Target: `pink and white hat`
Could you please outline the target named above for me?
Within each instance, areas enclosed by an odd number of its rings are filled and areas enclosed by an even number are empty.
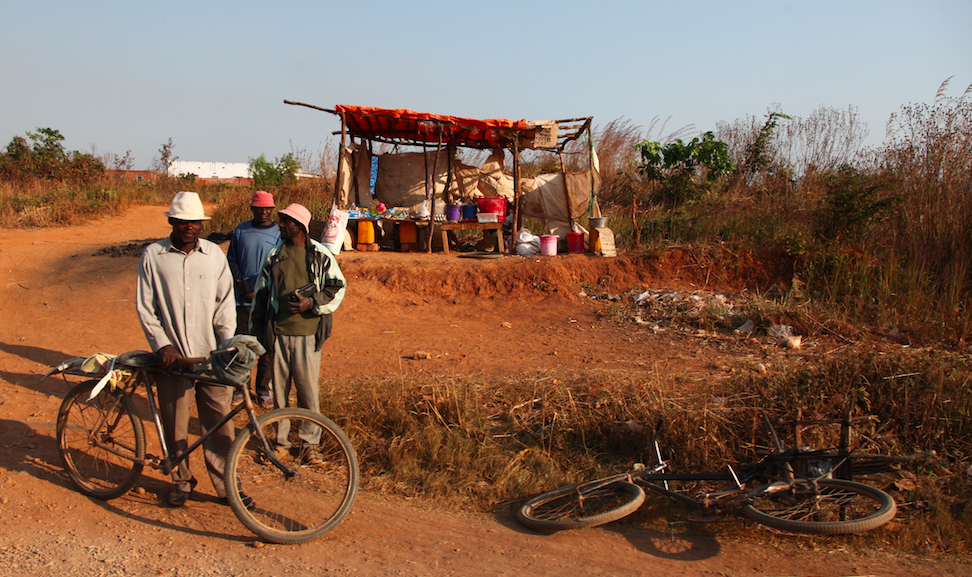
[[[311,214],[309,210],[300,204],[292,203],[282,210],[278,211],[278,215],[283,214],[288,216],[294,219],[304,227],[305,232],[309,231],[309,226],[311,219]]]

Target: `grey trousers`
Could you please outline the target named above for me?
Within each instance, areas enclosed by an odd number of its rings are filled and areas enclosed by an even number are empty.
[[[209,430],[230,412],[233,388],[194,381],[185,378],[159,374],[156,379],[161,418],[167,445],[173,457],[182,454],[188,447],[188,431],[192,404],[195,400],[202,430]],[[202,444],[205,463],[217,496],[226,497],[224,482],[226,457],[234,438],[234,428],[231,420],[218,430]],[[193,478],[187,457],[172,473],[172,480],[178,490],[188,491]]]
[[[321,351],[315,351],[315,335],[299,336],[276,335],[274,346],[274,371],[273,386],[274,403],[276,408],[288,408],[291,385],[296,389],[298,407],[320,413],[319,400],[319,380],[321,361]],[[298,436],[304,444],[317,446],[320,442],[321,430],[317,425],[304,422],[298,432]],[[278,425],[277,442],[279,446],[288,448],[294,445],[289,439],[290,429],[290,420],[281,420]]]

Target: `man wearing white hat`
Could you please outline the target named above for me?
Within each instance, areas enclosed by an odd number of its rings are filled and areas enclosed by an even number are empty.
[[[199,237],[203,220],[208,220],[197,192],[180,191],[176,194],[166,215],[172,228],[170,236],[148,246],[143,253],[138,272],[136,308],[144,332],[152,350],[160,354],[165,367],[180,368],[179,359],[194,357],[208,357],[218,344],[235,336],[236,314],[233,292],[233,278],[225,256],[217,245]],[[189,379],[161,374],[157,378],[158,395],[166,444],[176,457],[188,447],[188,427],[192,402],[195,397],[201,426],[207,431],[229,413],[233,390],[229,387],[198,382]],[[203,444],[205,462],[217,495],[225,501],[226,493],[224,480],[225,458],[235,435],[231,421],[222,427]],[[186,458],[171,474],[175,488],[166,499],[171,506],[183,506],[196,483]]]
[[[308,235],[311,214],[304,206],[295,203],[278,212],[278,218],[282,242],[270,251],[258,278],[250,320],[250,333],[258,337],[266,349],[274,351],[274,403],[279,408],[288,407],[291,382],[296,390],[298,406],[319,413],[319,382],[322,344],[331,334],[332,314],[339,306],[345,293],[345,279],[333,255],[328,249]],[[290,421],[280,421],[277,432],[277,447],[284,450],[299,449],[302,462],[311,465],[322,464],[323,459],[319,452],[320,428],[313,424],[298,431],[299,446],[295,447],[289,438]]]

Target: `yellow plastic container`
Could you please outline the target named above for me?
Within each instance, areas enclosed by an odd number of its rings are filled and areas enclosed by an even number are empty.
[[[370,244],[375,242],[375,236],[374,225],[371,221],[365,220],[358,221],[357,238],[357,244]]]
[[[400,222],[398,225],[399,242],[402,244],[411,244],[417,242],[417,227],[415,223],[411,222]]]

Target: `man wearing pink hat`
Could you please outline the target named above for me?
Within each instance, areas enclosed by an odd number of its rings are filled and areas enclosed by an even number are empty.
[[[277,408],[288,407],[291,383],[296,390],[298,407],[319,412],[319,381],[322,345],[331,333],[332,322],[331,315],[339,306],[345,293],[345,279],[332,253],[319,242],[308,236],[311,213],[301,204],[291,204],[277,214],[282,242],[270,251],[257,280],[250,320],[250,332],[259,338],[266,349],[274,351],[274,402]],[[324,462],[319,450],[320,428],[312,424],[297,431],[298,440],[290,438],[290,421],[280,421],[276,441],[278,450],[299,450],[302,463],[316,466]]]
[[[271,219],[275,204],[271,193],[264,191],[256,191],[251,199],[250,208],[253,215],[252,221],[242,223],[236,227],[231,238],[227,254],[227,258],[234,280],[237,317],[237,334],[248,334],[250,312],[257,278],[269,251],[281,241],[280,232],[276,223]],[[264,408],[272,406],[272,388],[270,384],[273,374],[273,351],[268,348],[267,353],[260,357],[257,364],[254,399]]]

